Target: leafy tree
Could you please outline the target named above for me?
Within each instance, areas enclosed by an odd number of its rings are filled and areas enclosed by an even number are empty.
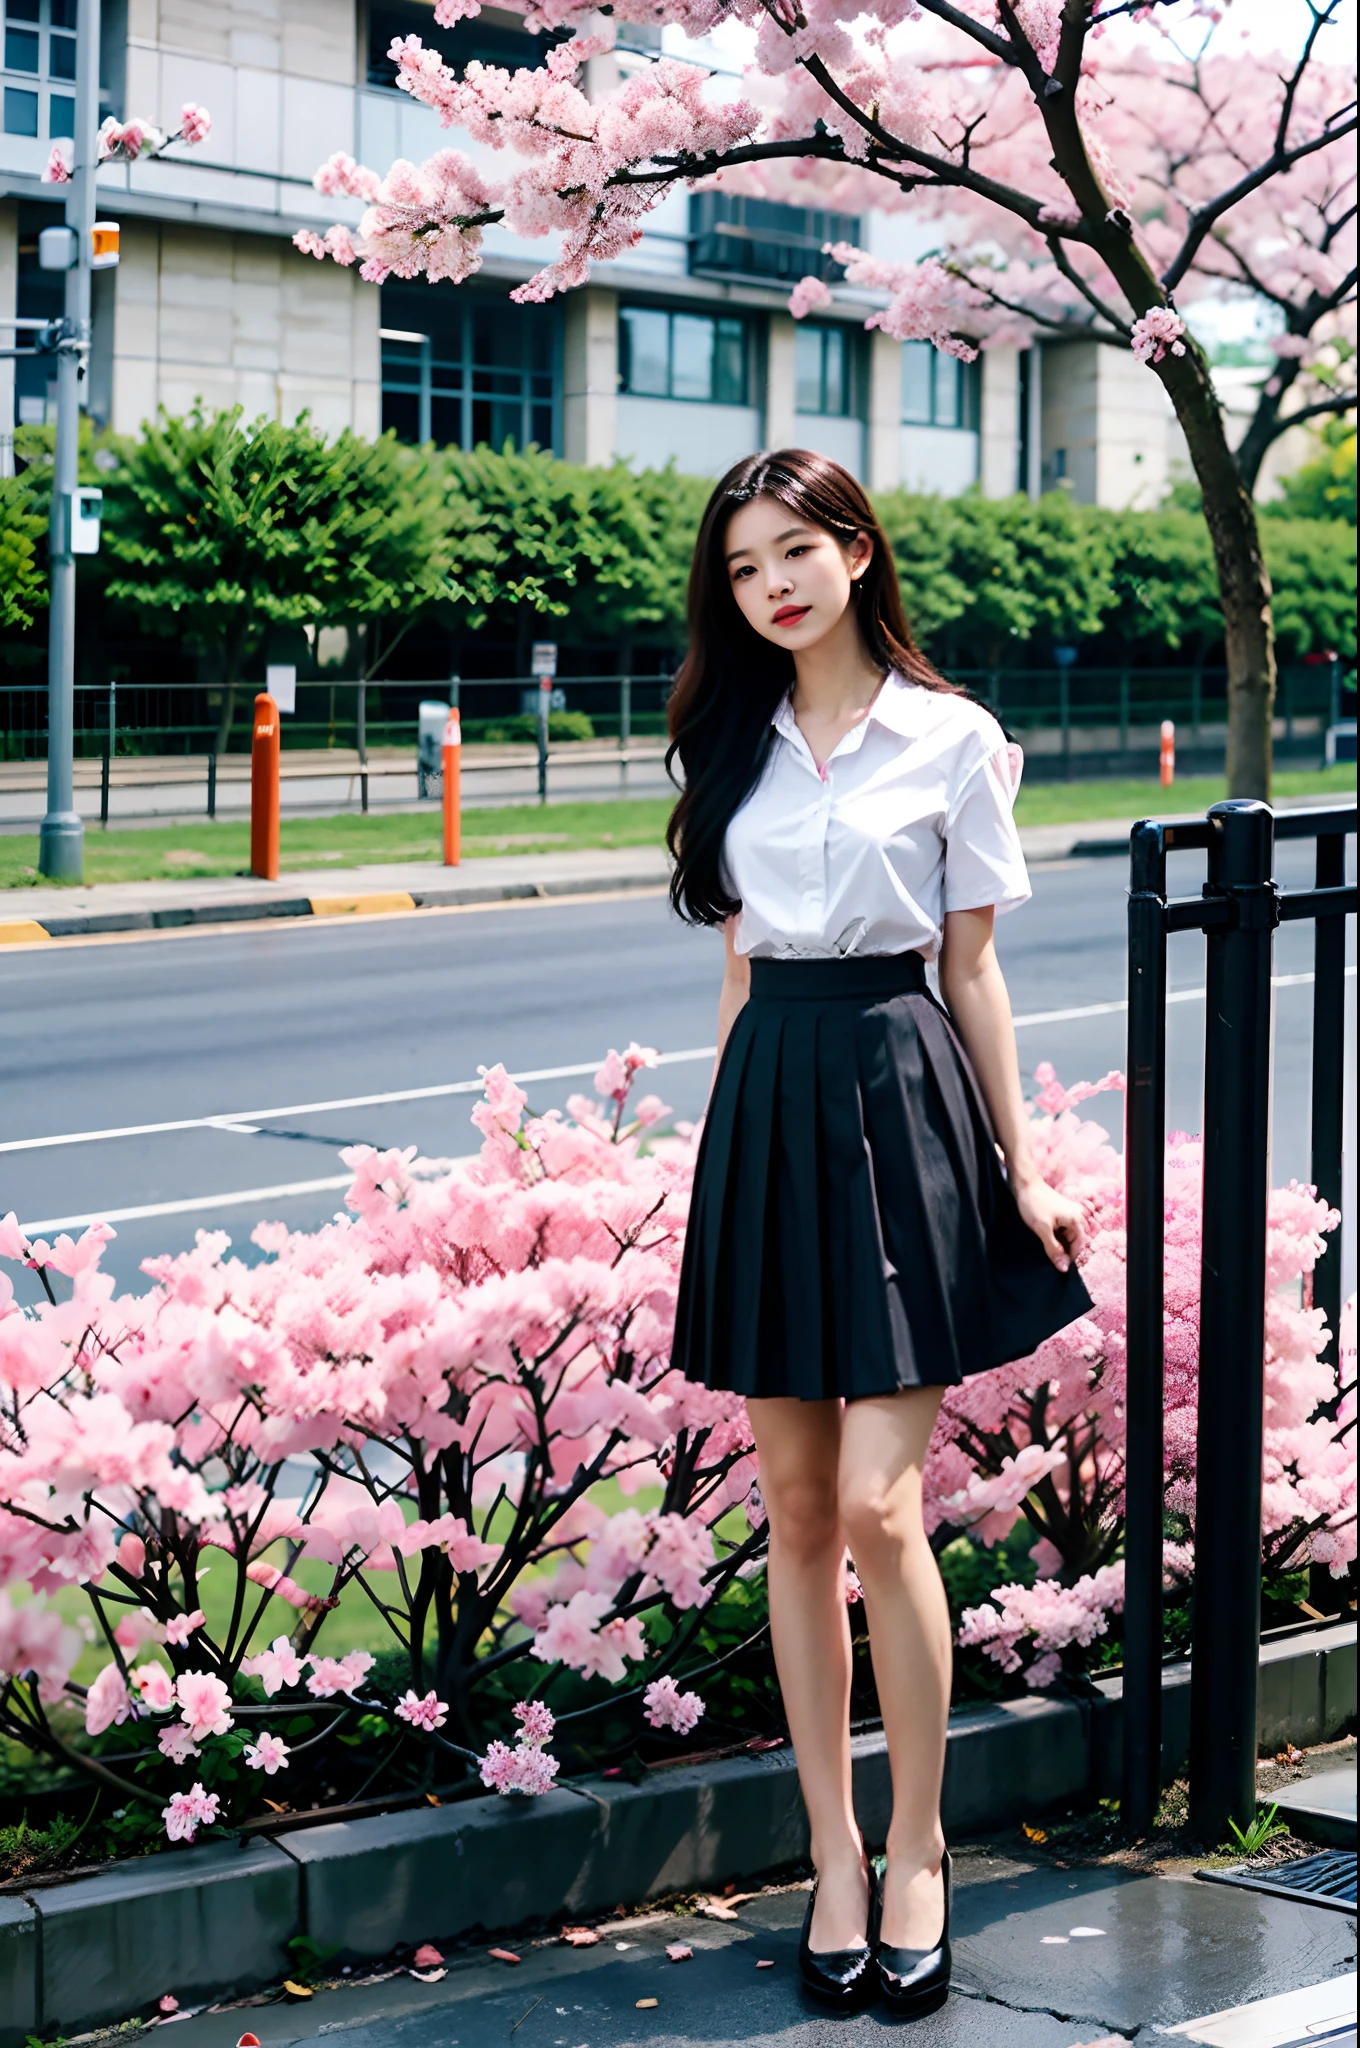
[[[624,464],[595,470],[568,464],[533,446],[517,451],[507,444],[500,452],[484,444],[468,452],[450,447],[443,455],[446,517],[454,564],[448,582],[457,625],[476,631],[492,622],[519,642],[520,667],[527,666],[530,636],[537,618],[572,619],[577,630],[596,640],[630,638],[635,629],[666,624],[670,609],[669,586],[660,539],[669,507],[649,498]]]
[[[1075,508],[1065,493],[1051,493],[1036,504],[1021,496],[991,501],[971,493],[957,501],[893,492],[879,498],[876,506],[895,556],[913,630],[935,660],[947,667],[997,667],[1013,663],[1019,651],[1038,637],[1050,642],[1091,637],[1100,632],[1113,593],[1108,519]]]
[[[1295,519],[1346,521],[1354,528],[1357,520],[1357,437],[1354,417],[1328,421],[1316,438],[1319,453],[1291,476],[1281,480],[1280,496],[1261,508],[1270,516]]]
[[[429,458],[386,437],[371,444],[347,432],[330,444],[304,416],[290,425],[260,419],[246,426],[239,407],[209,415],[198,408],[178,419],[162,411],[139,440],[120,443],[118,466],[105,477],[105,519],[101,563],[108,600],[133,612],[144,629],[181,639],[190,649],[219,655],[224,685],[218,749],[227,745],[239,686],[274,627],[367,623],[396,619],[405,627],[445,586],[447,555],[442,497],[431,476]]]
[[[39,556],[39,544],[45,534],[46,520],[26,474],[11,478],[0,478],[0,628],[32,626],[36,612],[48,603],[46,570]]]
[[[1273,589],[1276,632],[1285,659],[1332,650],[1353,662],[1356,652],[1356,528],[1339,520],[1293,520],[1273,517],[1263,523],[1262,534]]]

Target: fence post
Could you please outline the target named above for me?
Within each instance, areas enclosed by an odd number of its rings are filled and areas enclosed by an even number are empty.
[[[541,804],[546,804],[547,800],[549,722],[553,684],[553,677],[539,677],[539,712],[537,724],[537,743],[538,747],[537,776],[538,799]]]
[[[214,821],[216,813],[217,757],[216,748],[209,750],[207,768],[207,817]]]
[[[1266,1233],[1269,1168],[1271,1051],[1271,965],[1279,896],[1273,878],[1273,815],[1265,803],[1242,798],[1211,807],[1206,898],[1223,904],[1223,921],[1208,922],[1207,945],[1202,1224],[1190,1758],[1190,1827],[1196,1839],[1215,1845],[1225,1838],[1229,1819],[1245,1830],[1255,1812],[1261,1572]]]
[[[1124,1823],[1136,1837],[1149,1833],[1154,1822],[1161,1787],[1162,1561],[1164,1498],[1164,1228],[1167,948],[1165,922],[1166,852],[1163,828],[1151,820],[1134,826],[1130,843],[1126,1136],[1126,1393],[1124,1654],[1121,1806]]]
[[[626,789],[628,780],[628,751],[631,741],[631,707],[632,679],[629,674],[620,679],[620,761],[621,789]]]
[[[251,845],[251,874],[263,879],[276,880],[279,873],[280,818],[279,809],[280,722],[276,701],[266,692],[256,696],[252,743]]]
[[[445,726],[441,748],[443,855],[444,866],[460,865],[461,819],[461,732],[460,715],[457,708],[451,708]]]
[[[1341,1209],[1344,1108],[1346,920],[1338,915],[1317,918],[1314,931],[1315,972],[1313,1003],[1311,1135],[1311,1177],[1320,1197],[1333,1209]],[[1323,1356],[1329,1364],[1336,1365],[1341,1298],[1341,1229],[1338,1225],[1313,1273],[1313,1307],[1323,1309],[1330,1335]],[[1327,834],[1317,837],[1315,887],[1339,887],[1345,884],[1345,834]]]
[[[358,683],[356,697],[356,747],[360,764],[361,812],[367,814],[369,807],[369,779],[367,771],[366,714],[367,677],[362,677]]]

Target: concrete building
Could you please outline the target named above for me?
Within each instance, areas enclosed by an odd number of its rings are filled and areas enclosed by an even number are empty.
[[[1081,502],[1152,507],[1165,491],[1178,440],[1160,384],[1121,350],[1081,341],[989,350],[973,365],[863,329],[874,298],[841,285],[827,314],[796,324],[786,311],[789,285],[811,270],[829,274],[822,244],[843,237],[884,254],[910,249],[913,225],[897,216],[849,217],[716,193],[671,195],[656,208],[641,246],[624,261],[599,265],[590,286],[546,306],[515,307],[507,292],[552,257],[552,245],[489,231],[482,274],[463,288],[394,282],[379,288],[294,250],[292,233],[347,214],[311,187],[314,168],[338,148],[379,169],[453,143],[477,151],[394,87],[390,40],[416,31],[455,61],[541,62],[542,43],[495,9],[451,30],[435,30],[431,0],[104,0],[101,81],[106,112],[145,114],[169,128],[186,98],[209,106],[215,126],[204,148],[100,174],[101,211],[122,223],[122,264],[97,276],[89,410],[129,433],[158,408],[241,405],[249,416],[310,414],[321,427],[460,443],[534,441],[578,462],[664,464],[713,475],[750,449],[798,442],[835,456],[873,487],[1004,494],[1065,484]],[[71,132],[75,0],[4,0],[3,129],[0,139],[0,311],[39,317],[60,310],[60,280],[37,269],[36,237],[59,203],[39,178],[53,138]],[[44,418],[49,402],[45,364],[0,365],[0,426]],[[656,58],[659,33],[631,30],[632,45],[593,65],[592,89]]]

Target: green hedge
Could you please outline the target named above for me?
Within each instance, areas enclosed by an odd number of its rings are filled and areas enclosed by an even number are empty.
[[[81,468],[105,486],[108,547],[82,570],[84,630],[100,632],[100,586],[113,621],[197,643],[267,620],[362,626],[371,649],[429,620],[461,647],[461,673],[475,674],[480,640],[513,645],[524,673],[531,639],[542,637],[653,671],[683,647],[688,563],[710,482],[674,472],[572,466],[538,450],[421,450],[344,436],[330,450],[305,419],[294,426],[195,416],[155,422],[138,441],[86,438]],[[1086,663],[1221,663],[1221,621],[1208,534],[1199,512],[1180,502],[1149,513],[1077,507],[1065,493],[987,501],[974,491],[952,500],[893,491],[875,501],[899,564],[909,615],[921,644],[946,669],[1043,666],[1056,640],[1083,642]],[[1344,519],[1288,517],[1293,506],[1333,504],[1301,471],[1301,487],[1261,521],[1282,663],[1328,649],[1354,660],[1356,528]],[[39,636],[42,618],[26,628],[43,564],[50,429],[22,429],[17,450],[29,465],[19,485],[0,495],[0,622]],[[266,457],[279,475],[316,476],[306,516],[285,539],[277,491],[244,495]],[[229,474],[243,480],[209,535],[205,487]],[[186,559],[176,508],[183,508],[195,561]]]

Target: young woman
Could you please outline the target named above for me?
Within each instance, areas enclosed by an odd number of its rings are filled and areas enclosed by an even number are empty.
[[[886,542],[864,491],[831,460],[794,449],[746,459],[716,486],[699,532],[689,590],[689,647],[669,713],[685,784],[670,825],[676,909],[726,933],[718,1061],[698,1162],[680,1288],[674,1356],[688,1377],[747,1397],[769,1527],[769,1600],[775,1658],[809,1820],[816,1881],[802,1936],[803,1981],[828,2004],[854,2011],[877,1991],[904,2016],[931,2011],[948,1995],[950,1877],[939,1812],[952,1662],[947,1598],[921,1523],[921,1470],[944,1389],[1028,1353],[1091,1305],[1078,1271],[1082,1214],[1040,1179],[1030,1145],[1007,992],[993,947],[993,919],[1031,894],[1013,819],[1011,752],[991,715],[938,676],[911,640]],[[845,1588],[847,1546],[863,1589],[895,1801],[881,1889],[875,1885],[853,1811],[848,1720],[851,1659]],[[938,958],[943,1008],[927,989],[926,962]]]

